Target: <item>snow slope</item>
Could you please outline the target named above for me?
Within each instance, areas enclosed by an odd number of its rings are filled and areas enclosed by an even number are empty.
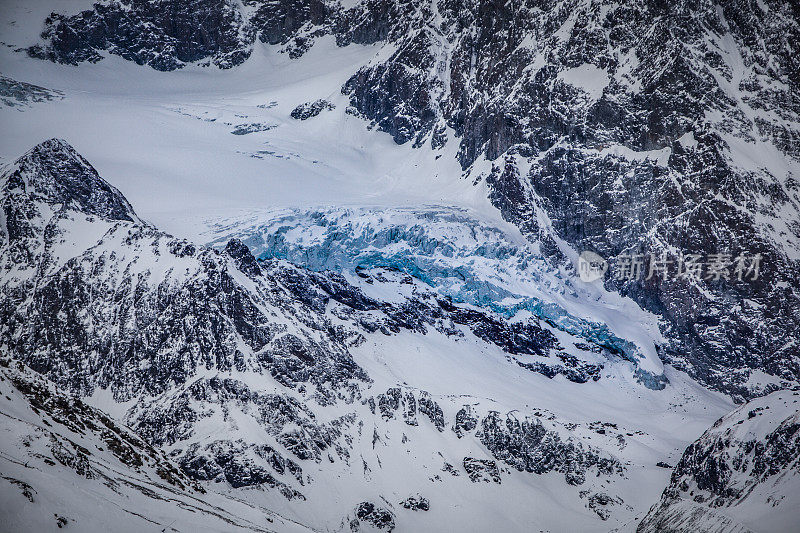
[[[154,530],[211,532],[226,531],[311,531],[271,511],[208,491],[184,475],[160,452],[151,447],[127,428],[121,426],[106,414],[58,391],[38,374],[14,361],[2,358],[0,365],[0,513],[6,531],[29,532],[55,531],[64,528],[87,532],[102,531],[135,532]]]

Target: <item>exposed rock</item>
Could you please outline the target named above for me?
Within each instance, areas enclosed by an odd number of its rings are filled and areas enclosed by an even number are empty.
[[[272,124],[258,123],[247,123],[236,125],[235,127],[231,132],[231,134],[236,135],[246,135],[259,132],[268,131],[274,128],[276,126]]]
[[[5,76],[0,76],[0,102],[9,107],[16,107],[27,106],[33,103],[38,103],[63,98],[63,92],[49,89],[28,83],[15,80]]]
[[[476,428],[478,423],[478,418],[473,413],[472,407],[468,405],[464,405],[456,414],[454,423],[452,429],[460,439],[465,434],[470,432]]]
[[[350,529],[354,532],[362,531],[362,521],[380,530],[385,530],[389,532],[393,531],[395,527],[394,515],[387,509],[377,506],[370,502],[362,502],[355,508],[354,512],[355,518],[350,521]]]
[[[426,416],[439,432],[444,432],[445,422],[443,410],[427,391],[420,391],[417,396],[414,392],[410,391],[403,393],[400,388],[391,388],[384,394],[378,395],[376,404],[381,415],[385,419],[393,419],[396,411],[401,410],[403,420],[407,425],[418,426],[417,412]]]
[[[558,375],[562,375],[570,381],[577,383],[585,383],[590,380],[597,381],[601,378],[602,364],[594,364],[583,362],[572,356],[565,354],[559,352],[558,357],[562,360],[564,364],[547,364],[539,362],[533,363],[518,361],[519,366],[546,376],[552,378]]]
[[[613,457],[604,457],[596,450],[570,439],[564,441],[556,431],[546,429],[539,419],[533,421],[527,418],[521,422],[512,415],[506,415],[504,422],[498,412],[492,412],[481,421],[481,428],[477,435],[493,456],[518,470],[541,474],[553,471],[562,472],[568,485],[580,485],[584,483],[587,470],[594,468],[601,474],[608,476],[623,473],[623,466]]]
[[[796,523],[796,509],[800,502],[797,489],[800,485],[800,391],[778,391],[744,405],[719,420],[696,441],[688,447],[674,469],[669,483],[658,502],[641,522],[637,531],[642,532],[660,531],[683,532],[702,530],[742,532],[751,530],[778,531],[790,530]]]
[[[416,496],[411,496],[400,502],[400,504],[406,509],[417,511],[428,511],[430,507],[430,504],[428,499],[417,494]]]
[[[501,483],[501,479],[499,470],[495,461],[465,457],[463,460],[463,466],[470,480],[474,483],[483,482],[488,482]]]
[[[445,422],[442,408],[433,400],[428,392],[422,391],[419,398],[419,412],[427,416],[440,432],[444,431]]]
[[[618,497],[612,497],[603,492],[592,493],[589,491],[580,491],[580,497],[584,498],[588,497],[587,507],[597,514],[602,520],[607,520],[611,514],[610,510],[610,506],[623,504],[624,503],[622,499]]]
[[[244,17],[236,2],[207,0],[194,1],[170,0],[157,4],[147,0],[131,0],[94,4],[93,8],[74,15],[51,14],[45,21],[45,29],[42,34],[46,44],[32,47],[28,52],[33,56],[70,64],[86,61],[96,62],[102,59],[101,51],[106,51],[142,65],[146,64],[158,70],[174,70],[192,62],[207,60],[221,68],[229,68],[241,63],[251,55],[255,30]]]
[[[238,269],[250,276],[258,277],[263,274],[255,258],[247,247],[247,246],[237,239],[231,239],[224,250],[234,261]]]
[[[299,105],[291,112],[290,116],[295,119],[300,120],[306,120],[314,117],[320,114],[322,111],[335,109],[335,106],[326,100],[320,99],[313,102],[307,102]]]

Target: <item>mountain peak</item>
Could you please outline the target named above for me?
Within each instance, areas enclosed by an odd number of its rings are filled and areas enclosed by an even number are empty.
[[[98,216],[114,220],[136,221],[138,218],[133,209],[120,191],[101,178],[93,166],[80,155],[69,143],[62,139],[51,138],[35,146],[5,170],[0,180],[4,192],[9,192],[20,187],[23,192],[49,204],[61,204],[90,215]]]

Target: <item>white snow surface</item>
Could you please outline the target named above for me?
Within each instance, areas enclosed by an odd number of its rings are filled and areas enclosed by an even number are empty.
[[[483,187],[472,187],[471,180],[461,179],[461,170],[455,158],[456,142],[439,151],[396,145],[389,135],[368,128],[364,120],[344,113],[349,101],[340,88],[350,75],[380,52],[381,47],[353,45],[337,48],[332,37],[324,37],[303,57],[293,60],[275,48],[257,42],[251,58],[240,66],[226,71],[192,65],[174,72],[161,72],[139,66],[111,54],[98,64],[62,65],[32,59],[7,47],[0,47],[0,73],[13,79],[63,91],[66,96],[55,105],[51,102],[25,108],[0,107],[0,129],[14,134],[0,137],[0,163],[10,161],[47,138],[63,138],[81,153],[129,199],[140,216],[171,232],[195,237],[197,215],[229,215],[241,209],[329,204],[412,205],[431,202],[473,207],[499,220],[499,215],[489,205]],[[0,29],[15,48],[35,43],[46,10],[11,0],[0,13]],[[289,115],[298,104],[327,98],[337,108],[306,121],[294,120]],[[256,124],[262,131],[241,135],[231,134],[238,126]]]
[[[558,73],[557,78],[572,86],[580,89],[588,95],[593,101],[598,99],[602,96],[603,91],[610,81],[610,77],[606,71],[596,66],[589,63],[585,63],[580,66],[564,70]]]

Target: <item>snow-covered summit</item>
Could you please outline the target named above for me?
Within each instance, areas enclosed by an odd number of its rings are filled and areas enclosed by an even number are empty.
[[[139,220],[129,203],[117,189],[101,178],[93,167],[64,140],[54,138],[42,142],[20,157],[8,167],[1,170],[0,181],[4,195],[26,195],[33,200],[40,201],[52,206],[60,206],[65,209],[72,209],[111,220],[123,220],[132,222]]]

